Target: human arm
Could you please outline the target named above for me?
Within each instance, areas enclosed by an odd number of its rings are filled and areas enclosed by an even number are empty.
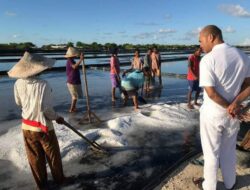
[[[56,120],[57,123],[62,124],[64,122],[64,118],[60,116],[57,114],[52,106],[52,90],[48,83],[45,83],[45,85],[43,95],[41,106],[41,110],[46,118],[49,120]]]
[[[144,61],[143,58],[140,57],[139,59],[140,61],[140,70],[142,70],[144,65]]]
[[[189,60],[188,61],[188,72],[191,73],[192,77],[193,75],[194,80],[197,80],[198,78],[199,77],[195,75],[193,68],[193,63],[194,65],[193,61]]]
[[[205,86],[204,89],[206,92],[209,98],[224,108],[227,108],[229,106],[229,102],[222,97],[215,89],[213,86]]]
[[[241,87],[241,91],[240,92],[236,97],[233,102],[232,102],[228,108],[228,113],[232,116],[238,115],[240,113],[241,109],[241,103],[245,100],[250,96],[250,77],[246,77]]]
[[[160,69],[161,67],[161,56],[159,52],[158,54],[158,65]]]
[[[74,64],[71,64],[71,66],[73,69],[77,69],[81,63],[84,59],[84,55],[82,52],[80,55],[80,58],[78,62]]]
[[[15,82],[14,89],[14,95],[15,101],[18,106],[21,106],[21,100],[19,96],[17,88],[17,84]]]

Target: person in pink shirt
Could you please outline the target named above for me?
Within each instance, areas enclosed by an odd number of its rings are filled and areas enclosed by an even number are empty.
[[[190,55],[188,59],[188,72],[187,77],[189,88],[188,94],[187,97],[188,105],[187,105],[189,109],[194,109],[193,105],[191,104],[192,94],[193,91],[196,91],[194,102],[195,105],[199,105],[197,102],[201,89],[199,86],[199,66],[201,57],[200,56],[202,51],[200,47],[196,49],[195,50],[194,54]]]
[[[119,60],[117,56],[118,52],[118,48],[117,47],[113,49],[112,50],[111,52],[112,56],[111,54],[110,65],[110,76],[112,87],[112,105],[115,105],[115,101],[117,98],[115,96],[115,90],[116,88],[120,88],[121,84],[121,80],[119,75],[120,73],[120,64]]]

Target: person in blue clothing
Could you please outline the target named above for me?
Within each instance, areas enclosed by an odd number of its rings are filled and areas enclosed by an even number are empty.
[[[138,100],[138,90],[143,86],[144,80],[144,74],[142,71],[138,70],[134,70],[128,69],[130,70],[125,71],[122,76],[123,76],[121,83],[121,87],[124,95],[124,105],[126,105],[129,97],[132,97],[135,111],[136,111],[139,109]],[[131,73],[128,73],[129,72]]]

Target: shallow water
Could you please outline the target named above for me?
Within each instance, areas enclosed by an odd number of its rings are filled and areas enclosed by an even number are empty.
[[[91,103],[91,107],[94,109],[98,109],[106,107],[110,110],[111,100],[111,84],[108,72],[101,71],[87,70],[87,76],[89,92]],[[66,85],[66,72],[50,72],[41,75],[41,78],[46,79],[49,83],[53,89],[54,105],[57,111],[66,113],[70,105],[71,98]],[[15,79],[11,79],[7,77],[2,77],[0,80],[0,121],[7,121],[12,119],[16,119],[20,117],[20,111],[16,105],[14,101],[13,88]],[[163,98],[167,100],[176,101],[180,102],[184,100],[187,92],[187,84],[186,80],[180,79],[171,78],[163,77],[163,82],[164,88],[157,91],[153,91],[149,98],[150,101],[155,101],[159,99],[159,97]],[[85,99],[79,101],[79,110],[83,110],[86,108],[85,103]],[[82,87],[84,87],[84,83],[82,79]],[[117,91],[117,96],[119,96],[118,89]]]

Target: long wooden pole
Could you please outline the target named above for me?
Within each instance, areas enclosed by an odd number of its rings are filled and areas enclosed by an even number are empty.
[[[87,107],[87,111],[89,122],[91,122],[91,114],[90,114],[91,112],[89,102],[88,86],[86,75],[85,63],[83,60],[82,69],[84,78],[85,88],[85,92]]]
[[[86,116],[88,117],[89,123],[93,122],[91,120],[91,116],[92,116],[99,122],[101,122],[101,120],[91,111],[90,104],[88,89],[88,86],[86,74],[85,62],[83,61],[82,67],[83,75],[85,86],[85,92],[86,100],[87,108],[87,112],[84,114],[83,119],[87,117]]]

